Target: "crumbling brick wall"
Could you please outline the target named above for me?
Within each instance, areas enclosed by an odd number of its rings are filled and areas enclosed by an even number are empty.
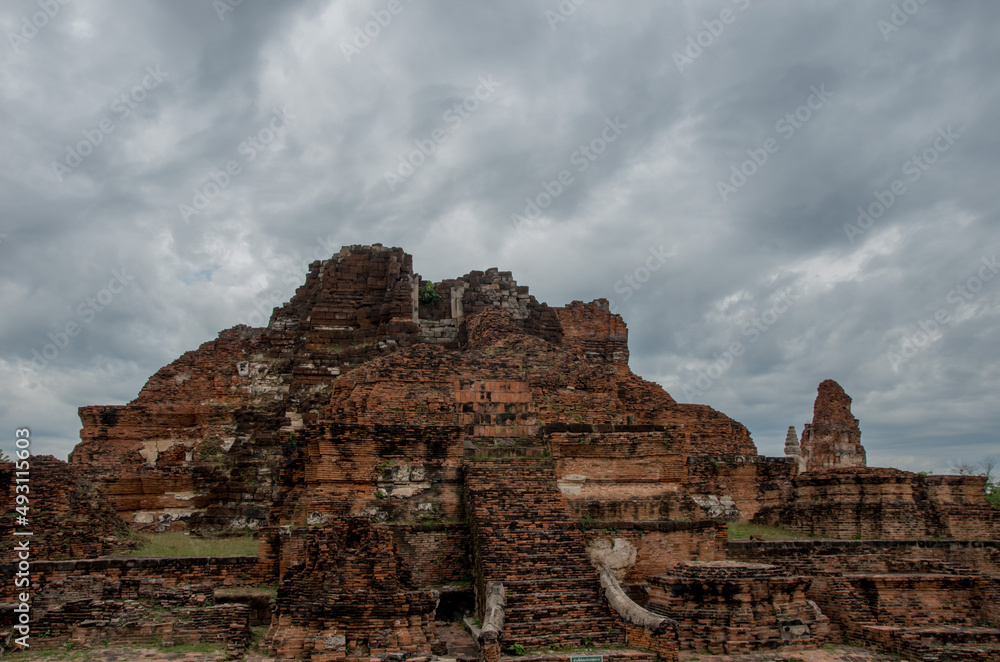
[[[289,658],[311,654],[334,655],[363,651],[375,655],[388,651],[425,652],[443,652],[434,621],[438,600],[438,592],[416,587],[409,564],[400,555],[388,526],[373,524],[363,518],[333,518],[324,525],[315,527],[305,535],[303,555],[284,574],[279,585],[275,616],[266,639],[272,657]]]
[[[19,588],[14,585],[15,564],[0,566],[4,588],[3,601],[6,605],[0,614],[3,625],[12,626],[16,615],[12,610],[21,592],[30,594],[32,647],[44,650],[71,641],[84,646],[172,642],[176,644],[210,643],[241,651],[249,642],[249,625],[260,620],[259,604],[254,612],[251,608],[254,596],[231,596],[217,600],[216,591],[225,587],[256,586],[275,579],[261,574],[256,557],[191,558],[122,558],[63,561],[41,561],[32,563],[28,586]]]
[[[686,490],[693,495],[729,496],[737,508],[739,519],[745,521],[752,519],[763,505],[765,494],[762,487],[774,481],[790,479],[796,472],[794,461],[786,457],[776,458],[764,457],[753,454],[744,456],[692,456],[687,458],[688,477],[685,483]]]
[[[945,645],[952,659],[989,660],[1000,654],[1000,638],[980,626],[997,627],[1000,617],[1000,541],[924,540],[915,541],[893,540],[826,540],[730,541],[730,556],[744,560],[770,562],[783,568],[785,572],[810,576],[813,580],[807,593],[831,620],[833,636],[852,639],[922,660],[937,659]]]
[[[1000,540],[969,541],[933,540],[826,540],[797,539],[763,541],[731,540],[728,547],[730,559],[780,565],[798,573],[815,574],[821,570],[844,574],[877,574],[918,571],[959,574],[971,572],[1000,576]]]
[[[760,524],[780,526],[797,533],[834,538],[868,538],[905,539],[932,538],[967,539],[995,539],[1000,536],[1000,511],[985,501],[984,478],[973,476],[928,476],[887,468],[854,468],[807,472],[789,480],[779,480],[764,484],[763,506],[754,519]]]
[[[681,650],[707,650],[714,654],[733,654],[785,647],[815,647],[824,642],[830,633],[828,619],[808,599],[806,593],[812,581],[809,577],[786,575],[781,568],[771,565],[723,561],[707,563],[690,562],[676,566],[670,574],[651,577],[647,608],[676,620],[679,626]]]
[[[100,487],[80,475],[79,468],[54,457],[44,456],[31,456],[20,465],[28,467],[22,474],[27,477],[27,482],[17,483],[18,469],[14,462],[0,463],[0,485],[5,485],[5,515],[0,518],[0,562],[15,562],[14,546],[23,541],[29,541],[32,559],[63,559],[92,557],[114,552],[130,542],[131,532]],[[14,510],[16,503],[18,485],[28,486],[26,523],[19,524]],[[18,537],[12,534],[15,530],[32,532],[30,537]]]
[[[213,588],[237,586],[254,586],[274,583],[277,578],[268,572],[268,568],[259,564],[257,556],[234,556],[230,557],[127,557],[54,561],[35,561],[31,562],[30,586],[34,595],[57,595],[62,591],[58,587],[73,579],[83,577],[97,577],[116,582],[153,578],[165,588],[177,588],[189,585],[207,585]],[[4,581],[2,599],[10,603],[20,591],[13,583],[16,563],[0,564],[0,579]]]
[[[721,561],[727,558],[728,533],[726,525],[717,521],[704,520],[698,521],[631,522],[627,521],[600,521],[585,530],[584,535],[592,561],[610,569],[621,584],[632,585],[644,583],[648,577],[668,573],[678,565],[688,561]],[[635,600],[644,605],[645,598]]]

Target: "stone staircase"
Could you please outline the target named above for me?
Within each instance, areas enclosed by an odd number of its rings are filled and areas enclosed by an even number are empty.
[[[598,574],[590,562],[581,533],[571,519],[563,497],[555,486],[554,461],[540,448],[514,450],[506,458],[498,448],[485,453],[469,450],[464,464],[466,489],[471,512],[476,578],[480,596],[487,581],[498,581],[504,584],[507,594],[506,622],[503,634],[505,651],[516,644],[530,650],[566,647],[619,645],[624,643],[624,632],[618,627],[601,595]]]

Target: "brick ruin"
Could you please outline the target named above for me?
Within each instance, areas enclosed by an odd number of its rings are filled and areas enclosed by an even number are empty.
[[[986,478],[978,476],[922,475],[891,468],[867,467],[865,450],[860,442],[861,433],[858,420],[851,415],[851,399],[834,380],[826,380],[819,385],[812,423],[805,425],[799,447],[791,439],[794,428],[790,428],[784,452],[801,467],[797,475],[761,484],[758,494],[759,508],[752,520],[763,525],[779,526],[798,534],[834,538],[877,538],[895,540],[927,538],[970,539],[1000,539],[1000,512],[983,499]]]
[[[812,423],[804,425],[800,447],[803,472],[820,470],[867,466],[866,452],[860,441],[861,437],[859,422],[851,413],[851,399],[837,382],[827,379],[820,384],[814,406],[814,415]]]
[[[30,460],[30,478],[27,483],[28,491],[24,494],[30,505],[30,521],[33,529],[39,532],[31,538],[32,553],[37,557],[52,560],[95,557],[128,548],[135,542],[128,524],[120,517],[100,486],[94,484],[82,477],[67,463],[52,456],[32,456]],[[0,518],[0,550],[6,560],[10,558],[18,541],[13,532],[24,527],[18,525],[15,518],[18,514],[14,509],[18,496],[17,468],[13,462],[0,463],[0,480],[5,487],[5,503],[9,505],[9,511]],[[44,495],[42,499],[35,498],[37,494]]]
[[[492,662],[520,651],[604,647],[608,659],[675,660],[683,650],[732,653],[816,647],[845,635],[922,660],[942,641],[970,659],[987,659],[1000,626],[996,609],[972,607],[996,588],[1000,513],[985,502],[981,480],[868,468],[848,395],[832,380],[821,383],[813,417],[798,444],[792,428],[784,457],[762,457],[744,426],[705,405],[684,404],[629,370],[626,326],[604,300],[553,307],[540,303],[507,272],[491,269],[427,285],[401,248],[347,246],[331,259],[311,263],[305,282],[264,328],[234,327],[158,371],[128,405],[81,407],[81,440],[66,463],[32,458],[39,472],[62,472],[42,494],[59,516],[40,523],[53,541],[33,569],[35,615],[54,634],[39,646],[106,640],[216,641],[238,658],[254,626],[267,626],[262,645],[276,661],[443,655],[447,647],[439,632],[443,621],[464,616],[483,660]],[[861,565],[818,552],[807,562],[729,540],[726,522],[739,519],[829,538],[875,537],[890,540],[945,538],[979,551],[923,562],[901,557]],[[259,540],[258,556],[223,559],[101,559],[128,538],[125,527],[141,532],[183,531],[195,535],[254,534]],[[912,614],[934,613],[925,589],[965,596],[946,636]],[[5,592],[4,623],[12,625],[14,594]],[[81,486],[69,498],[57,497],[59,483]],[[887,604],[910,605],[886,617]],[[850,597],[863,588],[868,603]]]

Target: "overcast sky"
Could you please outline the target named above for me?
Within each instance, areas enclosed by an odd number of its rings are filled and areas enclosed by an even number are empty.
[[[818,382],[833,377],[852,397],[871,465],[938,471],[1000,451],[1000,288],[999,267],[1000,171],[1000,2],[927,0],[788,3],[763,0],[677,1],[242,0],[101,1],[97,0],[8,0],[1,5],[0,168],[0,429],[8,452],[15,427],[31,427],[35,453],[65,457],[79,438],[78,406],[127,403],[157,369],[241,320],[263,325],[259,313],[290,298],[310,262],[351,243],[402,246],[423,278],[437,280],[496,265],[549,305],[608,297],[629,325],[632,370],[663,385],[677,400],[708,404],[749,426],[761,454],[780,455],[787,426],[809,422]]]

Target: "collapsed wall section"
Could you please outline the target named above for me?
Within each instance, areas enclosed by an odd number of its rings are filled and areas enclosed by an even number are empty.
[[[789,480],[780,480],[764,484],[763,504],[754,521],[769,526],[780,526],[795,533],[832,538],[879,538],[899,540],[926,538],[969,539],[995,539],[1000,537],[1000,512],[985,500],[985,478],[973,476],[931,476],[884,468],[855,468],[807,472]]]
[[[939,660],[945,651],[950,659],[993,661],[1000,652],[1000,611],[996,606],[1000,600],[1000,541],[894,540],[849,541],[827,540],[791,540],[787,541],[732,541],[729,554],[745,561],[774,563],[786,572],[811,576],[812,582],[807,593],[831,620],[832,634],[929,662]]]
[[[26,461],[0,463],[0,484],[5,486],[5,502],[9,510],[0,520],[0,549],[4,561],[16,559],[15,547],[22,542],[29,542],[31,559],[68,559],[93,557],[118,551],[135,543],[129,525],[119,517],[112,504],[101,488],[79,474],[78,468],[52,456],[30,456]],[[19,495],[26,498],[22,516],[16,509]],[[31,538],[15,536],[14,531],[31,531]],[[26,479],[16,480],[20,470]]]
[[[20,592],[30,593],[31,632],[46,634],[29,638],[32,649],[49,650],[71,642],[75,645],[93,646],[151,644],[162,642],[177,644],[211,644],[225,648],[234,656],[241,654],[250,641],[250,628],[270,623],[271,590],[254,588],[257,584],[274,582],[276,578],[261,573],[256,557],[190,558],[139,558],[129,557],[64,561],[37,561],[31,564],[28,587],[16,588],[14,582],[18,567],[14,564],[0,565],[4,588],[0,610],[0,625],[8,629],[18,622],[18,615],[14,610]]]
[[[435,615],[439,600],[438,591],[419,588],[413,580],[410,567],[399,553],[389,529],[362,518],[335,518],[305,535],[303,555],[283,574],[278,590],[275,615],[265,641],[271,655],[281,659],[340,655],[366,653],[374,656],[390,651],[431,654],[445,652],[436,630]]]

